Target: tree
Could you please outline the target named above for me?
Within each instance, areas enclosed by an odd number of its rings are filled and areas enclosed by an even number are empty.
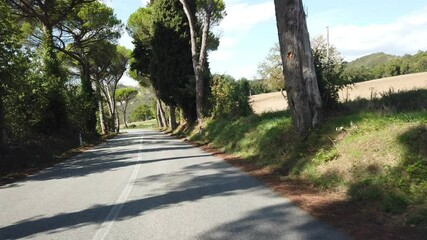
[[[152,85],[151,78],[151,63],[153,56],[152,42],[154,27],[153,28],[152,11],[152,4],[150,3],[144,8],[140,8],[128,18],[127,31],[133,36],[135,48],[132,53],[132,58],[130,66],[132,77],[137,80],[140,84],[142,86]],[[167,127],[167,124],[162,104],[160,98],[160,91],[152,87],[153,91],[156,97],[156,114],[158,122],[158,126],[161,128]]]
[[[120,107],[123,113],[123,122],[126,128],[128,128],[126,116],[126,112],[128,107],[128,105],[132,99],[133,99],[137,96],[138,92],[136,89],[132,88],[121,88],[116,90],[116,97]]]
[[[204,73],[206,69],[207,59],[208,39],[211,26],[219,23],[225,14],[225,3],[221,0],[200,0],[196,1],[196,6],[192,6],[188,3],[194,3],[187,0],[180,0],[187,18],[189,26],[191,43],[192,63],[195,76],[196,86],[196,106],[197,118],[200,124],[203,118],[204,88]],[[197,22],[201,25],[202,32],[199,35],[197,31]]]
[[[54,46],[54,34],[55,27],[63,21],[73,9],[81,5],[95,0],[56,0],[42,1],[20,0],[5,0],[13,8],[13,13],[35,24],[35,28],[39,28],[43,36],[39,40],[41,44],[42,59],[44,68],[45,93],[44,94],[47,98],[48,103],[43,113],[45,126],[45,131],[58,133],[65,128],[64,124],[66,120],[65,103],[63,91],[64,87],[65,78],[60,66]]]
[[[186,18],[180,3],[178,0],[157,0],[153,5],[153,13],[152,17],[153,25],[153,35],[151,44],[152,48],[152,56],[150,64],[150,71],[151,81],[155,89],[158,91],[160,99],[169,106],[170,126],[173,130],[177,127],[176,123],[175,110],[176,106],[180,106],[187,121],[192,122],[195,120],[195,91],[192,79],[193,70],[191,57],[189,31],[186,25]]]
[[[19,72],[23,70],[17,62],[21,60],[19,52],[16,50],[20,48],[19,43],[19,38],[18,29],[14,22],[11,12],[10,8],[2,1],[0,3],[0,147],[4,143],[5,137],[5,109],[4,98],[8,89],[13,82],[15,76],[23,73]]]
[[[148,5],[146,8],[140,8],[129,18],[127,30],[133,35],[135,47],[133,54],[133,59],[131,65],[132,75],[145,85],[147,78],[154,88],[157,98],[167,104],[169,107],[170,124],[172,128],[176,128],[175,119],[175,107],[179,106],[183,111],[184,116],[187,122],[192,122],[196,119],[195,102],[195,91],[193,77],[194,72],[192,66],[190,43],[190,35],[185,14],[179,1],[177,0],[172,1],[160,0]],[[158,117],[159,121],[163,126],[163,112],[161,102],[157,100],[158,104]]]
[[[305,136],[309,130],[315,127],[320,123],[321,111],[321,99],[317,82],[314,64],[306,22],[306,17],[303,7],[302,0],[274,0],[278,31],[284,75],[286,80],[286,88],[288,103],[291,113],[294,127],[301,136]]]
[[[312,48],[315,67],[318,84],[322,102],[323,109],[331,109],[334,107],[336,107],[339,101],[339,91],[344,87],[350,83],[350,82],[343,77],[344,67],[343,60],[340,54],[337,50],[334,45],[328,45],[325,39],[321,36],[312,40]]]
[[[211,87],[212,91],[211,99],[210,100],[212,105],[211,114],[213,118],[233,118],[237,117],[246,116],[253,112],[249,103],[249,92],[250,88],[248,80],[242,79],[236,82],[231,76],[225,75],[217,75],[213,75],[212,83]]]
[[[153,109],[153,108],[147,105],[143,104],[141,104],[135,109],[131,112],[131,121],[144,121],[149,120],[154,118]]]
[[[108,130],[117,132],[119,124],[116,115],[116,103],[115,94],[119,80],[121,79],[127,69],[131,54],[131,51],[124,47],[115,45],[108,42],[104,42],[98,45],[96,49],[93,49],[91,55],[89,55],[91,62],[91,78],[95,81],[99,103],[100,123],[102,123],[103,115],[103,103],[102,99],[105,98],[107,103],[110,118],[109,119]]]
[[[258,73],[265,82],[270,92],[271,91],[282,91],[285,87],[285,81],[283,73],[283,67],[280,52],[280,47],[277,42],[271,49],[265,60],[258,65]]]
[[[97,107],[96,100],[91,80],[91,69],[90,54],[96,49],[96,45],[106,41],[114,42],[120,37],[122,25],[120,20],[115,16],[113,10],[105,5],[98,2],[93,2],[85,5],[80,5],[73,10],[62,23],[58,25],[58,32],[56,38],[58,43],[55,47],[60,51],[67,55],[77,62],[79,66],[81,81],[81,97],[85,108],[86,114],[85,124],[87,132],[91,134],[95,133],[96,125],[96,111]]]

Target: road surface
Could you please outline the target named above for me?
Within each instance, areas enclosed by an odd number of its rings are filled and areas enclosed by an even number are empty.
[[[185,143],[155,131],[139,130],[123,134],[86,152],[19,182],[0,187],[0,239],[179,239],[346,239],[345,235],[323,223],[316,220],[293,205],[290,201],[279,196],[252,177],[231,166],[222,160]]]

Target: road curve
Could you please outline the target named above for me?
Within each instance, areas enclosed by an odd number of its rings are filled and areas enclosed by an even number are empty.
[[[259,181],[206,152],[156,131],[138,130],[123,134],[86,152],[19,182],[0,187],[0,239],[173,239],[348,239],[344,234],[315,219],[295,206],[288,200],[279,196],[267,188]]]

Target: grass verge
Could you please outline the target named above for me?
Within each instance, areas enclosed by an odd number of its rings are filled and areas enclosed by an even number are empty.
[[[312,131],[306,139],[300,139],[292,129],[290,116],[288,112],[269,113],[236,119],[208,119],[202,128],[185,133],[189,140],[204,144],[241,158],[252,165],[267,169],[284,181],[303,181],[317,188],[347,193],[347,201],[367,206],[362,210],[370,214],[381,214],[382,224],[397,226],[410,226],[422,231],[427,230],[427,90],[417,90],[416,91],[383,93],[383,99],[362,100],[346,103],[341,110],[333,113],[324,122],[321,128]]]

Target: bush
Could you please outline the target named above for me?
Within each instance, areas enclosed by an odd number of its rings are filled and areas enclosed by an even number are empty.
[[[130,122],[143,121],[149,120],[154,118],[155,117],[154,113],[154,109],[148,105],[142,104],[134,109],[131,113],[130,118]]]
[[[215,118],[224,118],[229,117],[233,118],[242,116],[246,116],[252,113],[252,110],[249,104],[249,93],[250,89],[249,82],[246,80],[235,81],[231,76],[225,75],[214,75],[212,80],[211,87],[212,92],[210,101],[212,107],[210,115]]]
[[[343,78],[344,66],[343,61],[340,55],[334,46],[329,46],[329,56],[327,56],[328,48],[324,39],[322,38],[318,38],[313,41],[313,55],[317,79],[322,102],[323,108],[326,109],[331,109],[337,106],[339,99],[339,90],[351,83]]]

